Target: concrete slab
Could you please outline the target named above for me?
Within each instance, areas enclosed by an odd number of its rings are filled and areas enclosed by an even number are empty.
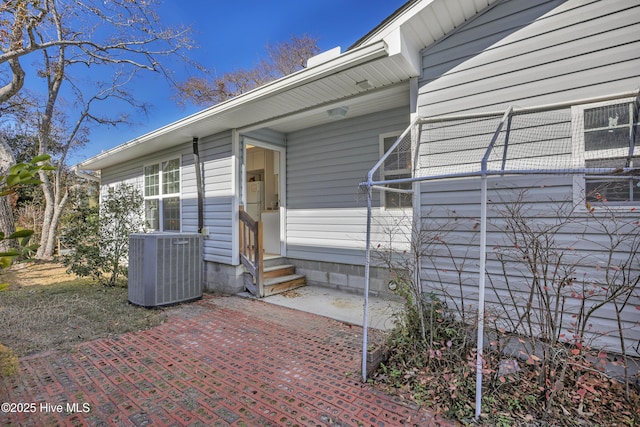
[[[316,286],[305,286],[284,293],[263,298],[264,302],[294,309],[330,318],[354,325],[363,326],[364,314],[364,295],[346,292],[335,289]],[[401,311],[403,307],[401,301],[375,296],[369,296],[369,310],[368,327],[386,331],[392,329],[395,323],[395,314]]]

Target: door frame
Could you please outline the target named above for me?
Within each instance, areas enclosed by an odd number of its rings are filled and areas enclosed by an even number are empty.
[[[243,163],[242,166],[241,181],[243,190],[242,193],[242,204],[246,206],[247,172],[247,144],[279,153],[279,168],[278,191],[279,201],[278,205],[280,224],[280,256],[286,257],[286,191],[286,147],[259,140],[242,134],[241,142]]]

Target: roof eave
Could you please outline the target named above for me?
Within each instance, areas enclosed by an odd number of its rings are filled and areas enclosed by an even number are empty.
[[[223,102],[165,126],[94,156],[78,164],[77,168],[83,170],[99,170],[120,162],[125,152],[142,144],[149,143],[155,139],[216,115],[231,111],[236,110],[249,103],[258,102],[283,92],[293,89],[322,78],[376,59],[388,56],[387,42],[381,41],[346,52],[334,59],[310,68],[299,71],[262,86],[239,96]],[[243,126],[251,125],[250,119]]]

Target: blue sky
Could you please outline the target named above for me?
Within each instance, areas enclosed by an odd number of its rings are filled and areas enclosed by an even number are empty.
[[[191,25],[198,48],[190,51],[190,57],[209,69],[220,74],[243,67],[249,68],[265,55],[264,48],[267,43],[275,44],[288,39],[293,35],[306,34],[318,38],[321,52],[339,46],[343,51],[405,3],[405,0],[276,0],[269,1],[247,0],[226,1],[216,0],[167,0],[158,12],[164,23]],[[136,125],[111,128],[95,129],[91,135],[91,143],[71,155],[70,164],[74,164],[105,150],[111,148],[196,112],[199,108],[189,107],[179,107],[171,97],[175,94],[161,76],[151,76],[133,88],[135,97],[152,105],[149,114],[135,116]],[[185,70],[178,65],[174,71],[178,80],[186,79]]]

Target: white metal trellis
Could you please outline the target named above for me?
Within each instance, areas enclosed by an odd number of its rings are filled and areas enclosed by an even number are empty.
[[[510,136],[511,132],[512,118],[528,114],[542,113],[569,108],[580,105],[616,100],[626,98],[635,98],[635,116],[631,128],[631,143],[626,158],[630,161],[634,156],[635,125],[638,121],[640,90],[629,92],[552,104],[523,108],[510,107],[505,110],[470,114],[464,114],[424,118],[416,118],[368,173],[366,182],[359,183],[367,192],[367,217],[365,259],[364,324],[362,355],[362,380],[366,382],[367,363],[366,358],[368,342],[368,298],[370,282],[373,190],[381,190],[391,192],[412,192],[390,187],[390,185],[466,177],[477,177],[481,180],[480,221],[480,253],[478,277],[478,308],[476,378],[476,419],[481,414],[484,331],[484,315],[487,245],[487,178],[491,176],[534,174],[541,175],[570,175],[581,174],[592,177],[617,177],[624,176],[634,181],[639,178],[633,174],[638,171],[640,165],[628,163],[621,167],[586,166],[584,159],[576,159],[571,151],[564,161],[551,161],[551,167],[545,166],[544,162],[527,164],[524,158],[514,160],[511,156]],[[486,143],[484,153],[477,163],[466,170],[455,170],[455,164],[446,170],[438,169],[434,172],[428,167],[420,167],[419,162],[421,146],[430,141],[422,141],[423,126],[435,123],[461,123],[462,122],[494,118],[497,122],[490,140]],[[412,139],[411,143],[413,151],[413,173],[411,177],[395,179],[388,179],[379,172],[386,162],[402,142],[410,134]],[[455,141],[455,129],[453,125],[449,131]],[[496,152],[498,145],[502,148],[502,152]],[[427,158],[429,154],[421,154]]]

